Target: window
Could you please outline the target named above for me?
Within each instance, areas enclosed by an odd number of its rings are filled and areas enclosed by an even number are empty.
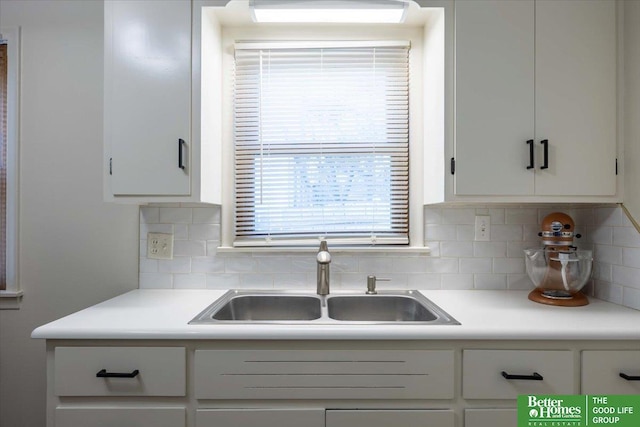
[[[7,81],[8,75],[7,71],[8,57],[7,45],[4,40],[0,40],[0,290],[6,290],[6,268],[4,268],[6,264],[6,143],[8,135],[7,128],[7,90],[8,86]]]
[[[18,29],[0,29],[0,298],[0,308],[17,308],[12,302],[8,302],[10,298],[21,295],[17,283],[17,270],[16,266],[17,246],[17,199],[16,195],[17,187],[17,143],[18,121],[17,117],[18,107],[18,51],[19,33]]]
[[[335,244],[375,245],[409,244],[409,42],[385,42],[268,43],[235,43],[234,130],[235,152],[235,246],[281,246],[315,244],[320,236]]]

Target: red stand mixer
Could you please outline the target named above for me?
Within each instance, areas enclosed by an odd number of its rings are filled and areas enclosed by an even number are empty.
[[[579,290],[587,283],[591,276],[593,259],[591,250],[579,250],[573,245],[574,237],[579,239],[580,235],[574,235],[575,224],[572,218],[567,214],[556,212],[548,215],[543,219],[539,235],[544,247],[539,249],[525,249],[525,260],[527,273],[536,287],[527,297],[531,300],[543,304],[559,306],[583,306],[589,303],[587,297]]]

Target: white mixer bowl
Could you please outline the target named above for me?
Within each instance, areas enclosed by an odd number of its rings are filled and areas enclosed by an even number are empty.
[[[591,277],[593,260],[592,251],[588,250],[577,250],[563,251],[544,249],[525,249],[525,261],[527,274],[535,286],[546,291],[557,291],[556,293],[559,297],[572,295],[582,289]]]

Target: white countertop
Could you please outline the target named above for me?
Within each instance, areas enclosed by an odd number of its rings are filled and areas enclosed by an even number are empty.
[[[394,340],[435,339],[584,340],[640,340],[640,311],[630,309],[592,298],[589,305],[581,307],[558,307],[542,305],[528,300],[526,291],[432,290],[421,292],[462,324],[440,326],[380,324],[371,325],[353,324],[306,324],[232,325],[226,324],[204,325],[189,325],[188,322],[223,294],[222,290],[134,290],[37,328],[32,332],[32,338],[55,339],[218,339],[228,340],[255,339],[279,340],[300,339],[310,340],[317,339],[353,340],[377,339]]]

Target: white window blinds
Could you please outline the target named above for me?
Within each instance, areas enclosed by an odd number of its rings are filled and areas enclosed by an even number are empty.
[[[409,93],[408,42],[351,42],[326,44],[237,43],[235,53],[235,246],[273,246],[315,244],[320,236],[335,244],[408,244],[408,99]]]

